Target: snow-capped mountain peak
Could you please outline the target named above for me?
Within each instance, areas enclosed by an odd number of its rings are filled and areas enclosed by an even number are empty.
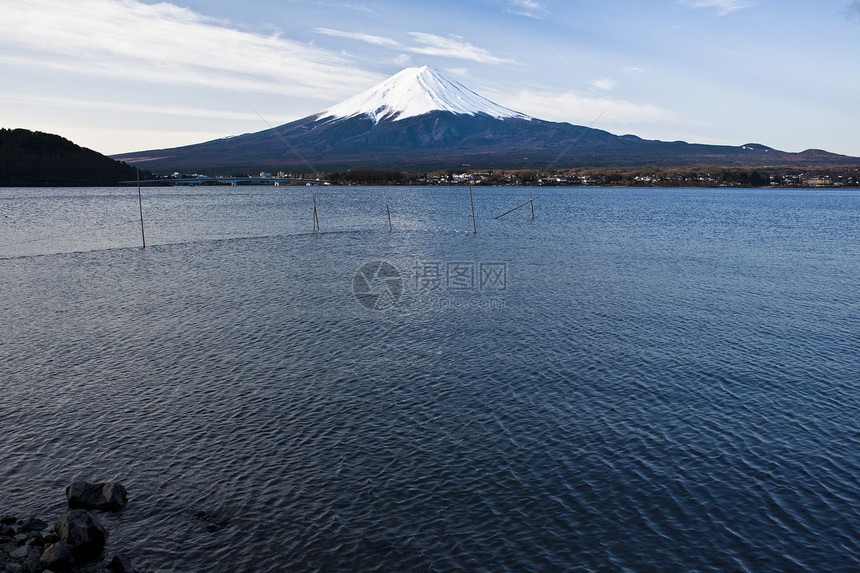
[[[532,119],[529,116],[501,106],[481,96],[457,82],[450,80],[434,69],[425,66],[405,69],[390,78],[368,90],[322,112],[317,117],[321,119],[340,119],[367,115],[376,123],[384,119],[396,121],[425,114],[434,111],[446,111],[462,115],[485,114],[499,119],[506,118]]]

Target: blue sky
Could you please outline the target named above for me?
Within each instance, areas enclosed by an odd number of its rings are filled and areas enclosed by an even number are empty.
[[[158,2],[139,0],[0,0],[0,126],[49,131],[106,154],[190,144],[230,135],[257,131],[318,112],[374,85],[407,66],[430,65],[499,104],[542,119],[564,121],[647,138],[738,145],[754,141],[789,151],[819,148],[860,157],[860,0],[594,0],[572,1],[528,0],[423,1],[355,0],[181,0]]]

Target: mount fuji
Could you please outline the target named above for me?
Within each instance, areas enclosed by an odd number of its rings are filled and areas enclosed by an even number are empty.
[[[618,136],[602,130],[541,120],[496,104],[427,66],[405,69],[372,88],[316,114],[271,129],[182,147],[122,154],[112,157],[154,172],[226,172],[257,171],[331,172],[355,169],[428,170],[457,169],[504,169],[711,165],[732,166],[860,164],[860,159],[814,150],[791,154],[757,144],[721,146],[645,140],[633,135]]]
[[[450,80],[434,69],[425,66],[418,68],[407,68],[367,91],[347,100],[320,113],[317,117],[328,120],[348,119],[358,117],[368,117],[376,124],[384,120],[396,121],[440,111],[466,116],[485,115],[498,119],[514,118],[521,119],[532,119],[528,116],[498,105],[470,90],[461,84]]]

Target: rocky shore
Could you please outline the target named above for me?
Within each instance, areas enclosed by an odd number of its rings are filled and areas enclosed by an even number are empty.
[[[120,555],[105,556],[103,552],[108,533],[94,512],[119,511],[127,504],[127,492],[120,482],[89,483],[76,477],[66,489],[66,497],[70,511],[57,517],[53,523],[32,516],[24,517],[9,515],[0,515],[0,572],[21,573],[131,573],[135,571],[127,557]]]

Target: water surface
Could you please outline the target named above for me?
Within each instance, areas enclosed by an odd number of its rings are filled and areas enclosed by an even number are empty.
[[[529,188],[473,188],[478,234],[473,236],[467,188],[144,188],[148,248],[141,250],[136,189],[0,189],[0,422],[4,511],[52,518],[63,510],[63,488],[76,473],[94,480],[120,478],[132,500],[121,514],[102,516],[111,533],[108,550],[129,553],[136,566],[151,571],[297,570],[854,571],[860,567],[860,430],[860,310],[858,306],[860,195],[856,190],[535,189],[535,218],[524,208],[496,221],[493,217],[528,199]],[[366,262],[382,260],[399,269],[403,294],[386,310],[367,310],[353,295],[356,271]],[[504,264],[505,281],[473,286],[447,278],[469,266]],[[312,194],[316,193],[322,232],[312,233]],[[427,266],[443,273],[436,289]]]

